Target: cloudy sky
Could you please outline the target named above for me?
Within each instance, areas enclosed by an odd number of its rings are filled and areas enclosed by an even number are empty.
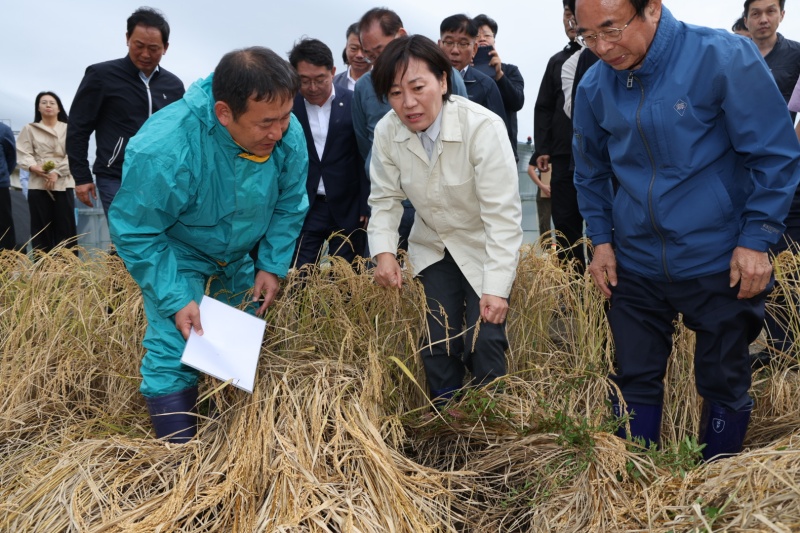
[[[3,25],[0,41],[0,118],[17,130],[33,119],[35,95],[41,90],[50,90],[58,93],[68,110],[86,67],[90,64],[124,56],[127,52],[125,40],[125,20],[139,5],[150,5],[164,11],[172,28],[169,49],[161,65],[179,76],[187,86],[210,73],[222,55],[232,49],[255,45],[268,46],[284,56],[295,40],[305,35],[320,39],[330,46],[340,68],[340,55],[345,43],[345,29],[367,10],[382,4],[398,12],[408,31],[438,38],[438,25],[444,17],[461,12],[473,16],[484,12],[498,21],[497,49],[503,61],[518,65],[526,81],[526,105],[518,116],[520,140],[532,134],[533,106],[547,59],[567,43],[561,22],[561,0],[493,1],[463,0],[459,2],[422,0],[377,3],[358,0],[331,2],[304,0],[249,2],[238,0],[135,0],[0,0]],[[740,0],[664,0],[679,20],[728,30],[743,8]],[[780,31],[788,38],[800,41],[800,8],[794,13],[791,2]]]

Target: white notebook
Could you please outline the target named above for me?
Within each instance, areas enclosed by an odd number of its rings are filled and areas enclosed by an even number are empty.
[[[223,381],[232,380],[233,385],[248,392],[252,393],[266,322],[254,316],[207,296],[203,296],[199,306],[203,335],[199,335],[192,329],[181,359],[182,363]]]

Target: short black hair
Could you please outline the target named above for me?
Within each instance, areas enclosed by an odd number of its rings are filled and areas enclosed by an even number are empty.
[[[289,61],[293,68],[297,69],[299,62],[304,61],[315,66],[322,66],[329,70],[333,69],[334,65],[332,53],[329,47],[319,39],[305,38],[296,43],[288,55]]]
[[[58,121],[66,123],[68,122],[68,116],[60,99],[57,94],[51,91],[42,91],[36,96],[35,103],[35,115],[34,122],[39,122],[43,119],[39,109],[39,105],[41,98],[47,95],[52,96],[55,100],[58,106],[59,110],[57,117]]]
[[[447,81],[447,89],[442,100],[447,100],[452,93],[452,65],[439,46],[427,37],[420,35],[398,37],[387,45],[377,60],[372,71],[372,84],[377,95],[385,99],[388,95],[394,83],[395,78],[398,73],[403,73],[407,70],[410,59],[415,58],[425,63],[432,74],[438,79],[445,74]]]
[[[737,18],[731,29],[733,32],[742,31],[749,31],[744,21],[744,16]]]
[[[287,61],[268,48],[255,46],[230,52],[224,55],[215,69],[212,84],[212,93],[215,100],[224,102],[230,107],[234,121],[247,111],[248,102],[251,97],[258,101],[293,100],[299,88],[299,76]]]
[[[477,29],[479,29],[483,26],[489,26],[493,34],[496,36],[498,32],[498,26],[495,20],[491,18],[484,14],[480,14],[475,17],[472,20]]]
[[[568,7],[573,14],[573,16],[576,12],[576,0],[566,0],[564,3],[564,7]]]
[[[358,21],[348,26],[346,33],[346,39],[349,39],[350,36],[354,34],[358,37],[359,36],[358,25]],[[347,44],[342,52],[342,57],[344,65],[349,65],[347,57]]]
[[[746,18],[748,14],[749,8],[749,6],[756,0],[745,0],[744,3],[744,10],[743,17]],[[779,6],[782,12],[785,8],[785,0],[779,0]]]
[[[464,33],[470,37],[476,38],[478,33],[478,28],[469,17],[464,14],[458,14],[447,17],[440,23],[440,35],[446,32],[459,33]]]
[[[397,13],[387,8],[373,8],[364,14],[357,24],[358,28],[359,34],[363,31],[370,29],[374,23],[378,23],[384,36],[395,36],[403,26],[402,21]]]
[[[162,42],[165,46],[169,44],[170,27],[162,12],[154,8],[148,7],[139,7],[127,20],[127,37],[131,36],[136,26],[141,25],[158,29],[162,37]]]

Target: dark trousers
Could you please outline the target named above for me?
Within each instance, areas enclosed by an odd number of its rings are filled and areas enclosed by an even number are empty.
[[[748,393],[751,382],[749,344],[757,338],[763,325],[765,297],[772,288],[772,282],[766,291],[751,299],[736,299],[740,287],[729,288],[729,271],[694,279],[676,282],[662,282],[652,281],[623,270],[617,267],[618,283],[613,289],[607,315],[615,343],[616,369],[611,378],[619,387],[626,403],[659,404],[663,401],[663,381],[672,345],[674,322],[682,312],[684,325],[696,332],[696,346],[694,360],[697,390],[703,398],[734,411],[739,411],[751,402]]]
[[[402,201],[402,203],[404,210],[398,230],[399,236],[398,249],[406,251],[408,250],[408,240],[414,221],[416,211],[410,201],[407,199]]]
[[[584,221],[578,206],[577,193],[573,179],[573,173],[570,169],[570,156],[556,156],[551,158],[552,171],[551,180],[551,208],[553,221],[555,229],[562,234],[558,239],[559,249],[559,258],[563,260],[577,258],[584,266],[586,262],[583,250],[583,245],[574,246],[583,236],[583,225]]]
[[[16,239],[12,213],[10,192],[9,187],[0,187],[0,250],[6,249],[11,250],[16,249]]]
[[[363,248],[363,243],[356,234],[361,232],[355,231],[349,233],[338,225],[332,216],[329,205],[325,198],[317,195],[306,216],[303,227],[297,242],[293,264],[299,268],[306,264],[316,264],[319,260],[325,241],[329,239],[329,255],[340,257],[352,263],[356,256],[356,250]],[[355,236],[355,242],[350,240]]]
[[[449,252],[445,250],[445,258],[425,269],[418,275],[424,289],[429,310],[427,317],[429,336],[423,340],[424,344],[421,354],[432,397],[445,395],[463,387],[466,370],[470,371],[475,385],[485,384],[505,375],[507,371],[505,353],[508,346],[504,324],[492,324],[482,321],[473,350],[475,327],[480,315],[479,297],[462,273]],[[467,327],[466,335],[461,334]]]
[[[67,241],[69,246],[75,246],[77,230],[76,231],[74,190],[70,188],[65,191],[50,191],[52,198],[46,190],[29,189],[28,202],[30,214],[32,245],[34,249],[49,252],[62,242]]]
[[[542,197],[541,190],[537,188],[536,202],[539,232],[541,237],[552,230],[552,224],[551,222],[552,214],[551,197]]]
[[[97,175],[95,179],[97,192],[99,197],[107,220],[110,206],[121,186],[121,179],[110,178]]]

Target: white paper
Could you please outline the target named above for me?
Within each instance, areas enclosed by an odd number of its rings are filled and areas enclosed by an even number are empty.
[[[246,391],[252,393],[266,322],[254,316],[207,296],[203,296],[199,306],[203,335],[199,335],[192,329],[181,359],[182,363],[223,381],[232,380],[233,385]]]

